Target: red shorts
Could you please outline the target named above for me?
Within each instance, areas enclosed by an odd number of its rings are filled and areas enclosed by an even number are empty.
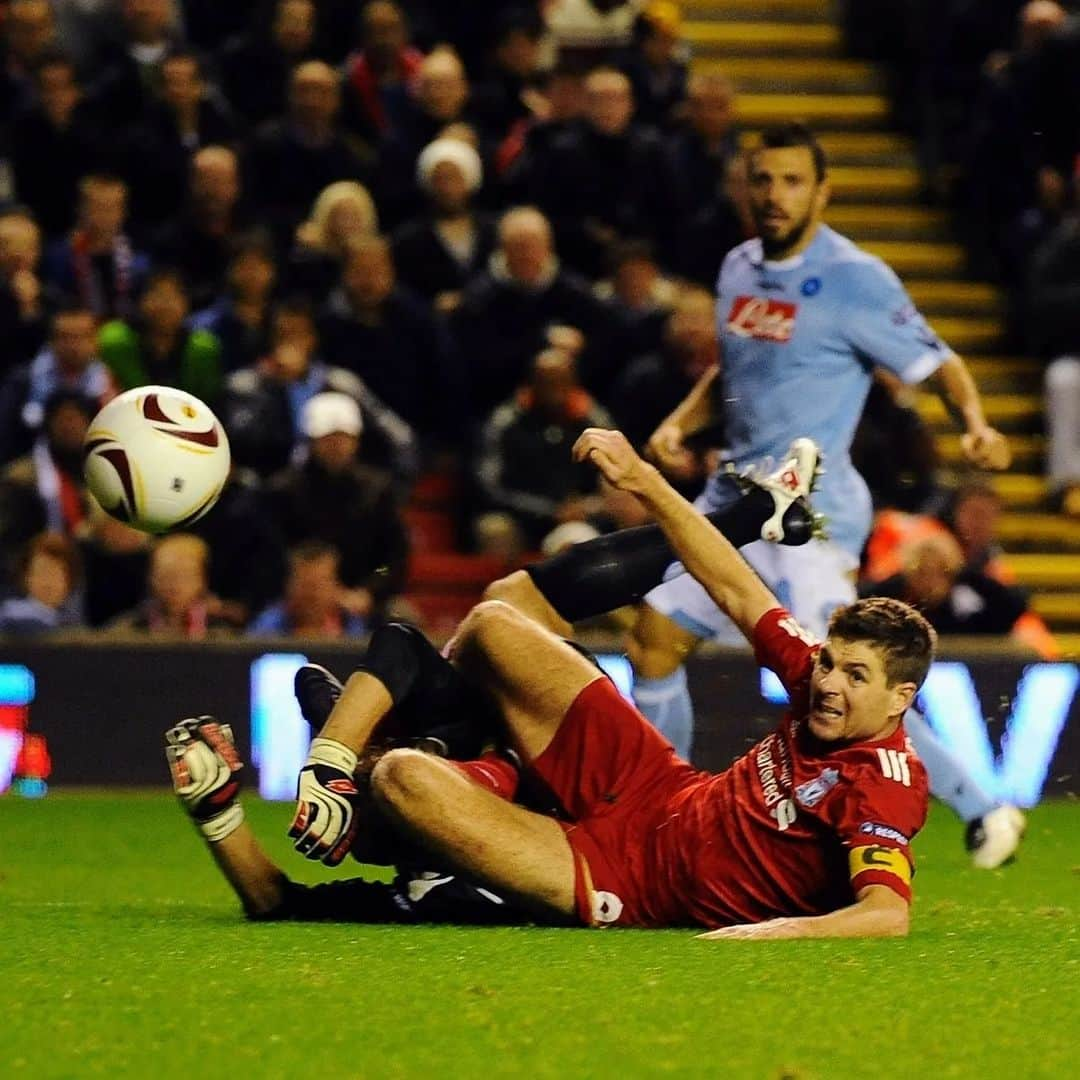
[[[665,818],[663,808],[669,796],[702,774],[676,756],[674,749],[638,711],[622,697],[610,679],[600,677],[583,689],[567,712],[551,743],[533,764],[533,770],[549,786],[571,818],[564,826],[575,860],[575,895],[577,914],[585,925],[657,926],[664,923],[652,898],[656,885],[649,868],[650,837]]]

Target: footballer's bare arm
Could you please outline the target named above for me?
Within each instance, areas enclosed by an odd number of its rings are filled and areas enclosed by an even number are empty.
[[[962,447],[966,459],[977,467],[998,470],[1007,469],[1011,462],[1011,450],[1005,436],[989,425],[985,417],[980,395],[969,368],[962,358],[951,351],[929,381],[954,419],[963,426]]]
[[[763,614],[780,605],[776,599],[726,538],[663,478],[657,469],[640,458],[621,432],[593,428],[585,431],[575,444],[573,452],[576,460],[592,462],[613,486],[636,495],[652,513],[689,573],[702,584],[711,597],[735,622],[748,640],[752,640],[755,627]]]
[[[910,924],[910,910],[908,902],[891,888],[883,885],[870,885],[859,890],[855,904],[820,916],[779,918],[755,924],[741,924],[710,931],[696,936],[702,940],[770,940],[812,938],[900,937],[908,935]]]

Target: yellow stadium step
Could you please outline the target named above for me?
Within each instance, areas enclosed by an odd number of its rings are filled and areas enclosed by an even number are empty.
[[[1080,628],[1080,591],[1069,591],[1065,592],[1043,592],[1034,594],[1031,598],[1031,607],[1055,628],[1060,627]]]
[[[1061,651],[1063,660],[1080,660],[1080,634],[1056,634],[1055,639]]]
[[[861,61],[833,58],[788,57],[781,60],[770,57],[732,57],[695,60],[691,66],[693,71],[718,72],[731,77],[740,92],[857,93],[881,93],[883,79],[874,65]]]
[[[975,354],[1000,347],[1004,331],[1002,321],[995,317],[931,316],[928,320],[948,346],[961,355]]]
[[[960,314],[999,317],[1003,310],[1004,300],[999,290],[985,283],[957,280],[918,280],[905,283],[909,293],[916,306],[927,316]]]
[[[1010,473],[1006,474],[991,474],[989,481],[1001,498],[1004,506],[1011,510],[1029,509],[1046,505],[1049,494],[1048,486],[1043,476],[1034,474]]]
[[[831,21],[832,13],[828,5],[820,0],[682,0],[681,6],[685,15],[695,19],[765,19],[781,21],[816,22]]]
[[[907,240],[928,241],[939,240],[948,235],[951,220],[946,212],[908,205],[839,204],[830,206],[826,211],[825,219],[829,225],[859,243],[881,240]]]
[[[913,276],[942,277],[959,275],[966,267],[966,253],[958,243],[925,243],[898,241],[875,241],[862,245],[866,250],[880,257],[900,276]]]
[[[1013,457],[1013,468],[1037,470],[1042,467],[1045,453],[1045,441],[1042,435],[1009,434],[1009,442]],[[946,465],[962,468],[966,466],[961,443],[962,434],[953,431],[935,434],[935,443],[942,461]]]
[[[1033,433],[1042,425],[1042,400],[1031,395],[1013,394],[985,394],[983,398],[984,411],[989,422],[1005,431],[1019,431]],[[933,427],[940,426],[948,428],[954,423],[948,414],[941,399],[935,394],[924,392],[918,395],[918,411],[925,421]]]
[[[743,122],[759,126],[797,120],[814,127],[822,126],[859,128],[880,125],[888,120],[890,107],[886,98],[880,95],[854,94],[807,95],[803,94],[757,94],[751,93],[738,96],[738,113]]]
[[[833,202],[837,204],[898,202],[915,200],[922,186],[921,176],[917,168],[905,166],[833,166],[829,171]]]
[[[1024,389],[1032,392],[1041,385],[1043,376],[1043,367],[1039,362],[1029,358],[1001,356],[980,356],[971,358],[967,361],[977,382],[984,379],[1008,380],[1018,384],[1024,384]]]
[[[713,21],[691,20],[683,23],[683,36],[697,56],[736,55],[764,55],[775,56],[798,55],[838,55],[842,48],[842,36],[838,27],[827,24],[803,24],[788,22]]]
[[[1080,560],[1073,554],[1011,554],[1005,557],[1005,562],[1015,575],[1019,585],[1030,588],[1061,590],[1073,590],[1080,589]]]
[[[1080,548],[1080,522],[1057,514],[1042,514],[1036,513],[1014,514],[1006,513],[999,518],[998,535],[1003,545],[1012,550],[1019,545],[1030,547],[1044,546],[1051,548],[1074,550]],[[1015,448],[1016,439],[1009,439]]]

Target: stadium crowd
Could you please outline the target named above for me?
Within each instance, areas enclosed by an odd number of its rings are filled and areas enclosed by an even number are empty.
[[[750,235],[735,89],[724,75],[690,73],[678,6],[668,0],[432,3],[379,0],[8,0],[0,6],[0,336],[0,549],[7,577],[0,632],[23,633],[77,627],[196,636],[243,633],[337,636],[366,633],[387,611],[426,616],[404,600],[411,549],[477,551],[503,565],[640,519],[641,509],[571,461],[569,449],[586,427],[620,426],[639,448],[718,356],[711,290],[725,252]],[[881,377],[867,407],[857,455],[883,516],[868,554],[866,586],[917,601],[943,629],[967,633],[1015,633],[1049,656],[1054,647],[996,561],[994,493],[976,483],[947,499],[937,487],[933,443],[899,387]],[[81,440],[96,409],[120,390],[148,383],[175,385],[207,400],[228,430],[235,467],[218,507],[191,533],[154,541],[110,518],[90,498],[81,476]],[[1006,153],[997,110],[1021,107],[1022,70],[1051,78],[1030,52],[1080,40],[1067,19],[1050,34],[1030,30],[1030,8],[1058,8],[1045,0],[1026,6],[1015,52],[986,61],[977,79],[985,122],[975,153],[1008,157],[971,212],[1022,226],[1031,304],[1040,286],[1080,288],[1064,267],[1076,223],[1071,192],[1077,127],[1065,123],[1029,155]],[[716,428],[697,441],[677,482],[687,494],[698,490],[724,437]],[[1068,347],[1078,306],[1060,297],[1059,337],[1031,344],[1053,355]],[[1002,266],[1015,235],[982,230]],[[1057,169],[1057,217],[1039,202]],[[437,510],[423,508],[443,483]]]

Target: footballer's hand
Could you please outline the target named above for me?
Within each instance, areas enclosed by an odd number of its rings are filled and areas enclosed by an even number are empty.
[[[1012,459],[1011,449],[1005,436],[990,426],[985,425],[962,435],[961,445],[966,460],[977,467],[999,471],[1008,468]]]
[[[209,840],[221,840],[236,828],[244,818],[236,798],[241,788],[244,765],[236,751],[230,725],[218,723],[211,715],[183,720],[165,733],[165,753],[175,793],[192,819]]]
[[[694,457],[684,444],[684,433],[678,424],[667,422],[660,425],[650,438],[646,446],[646,455],[660,467],[662,471],[682,475],[694,466]]]
[[[575,461],[592,463],[601,473],[608,482],[618,489],[640,495],[659,479],[656,469],[642,460],[621,432],[590,427],[579,437],[572,450]]]
[[[798,920],[783,918],[778,918],[755,924],[738,924],[695,935],[698,940],[772,940],[803,937],[799,931]]]
[[[296,850],[307,858],[333,866],[339,864],[350,849],[359,824],[356,813],[359,794],[354,778],[358,756],[348,747],[332,739],[316,738],[312,742],[307,762],[299,774],[296,813],[288,834],[294,841]]]

